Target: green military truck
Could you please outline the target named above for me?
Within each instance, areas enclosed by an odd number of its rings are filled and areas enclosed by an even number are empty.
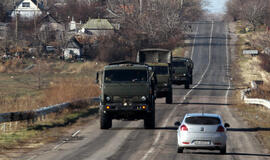
[[[156,75],[157,79],[157,98],[164,97],[166,97],[166,103],[170,105],[173,101],[172,78],[172,65],[171,67],[172,59],[172,53],[171,51],[166,49],[150,48],[151,49],[142,49],[138,51],[137,56],[137,62],[151,66]]]
[[[192,60],[190,58],[182,57],[173,57],[172,65],[173,71],[173,83],[176,84],[180,85],[183,84],[185,85],[185,89],[189,89],[191,84],[193,83],[193,69],[194,65]]]
[[[101,92],[100,101],[101,101],[99,110],[100,116],[100,129],[108,129],[112,127],[112,119],[125,120],[135,120],[144,119],[144,128],[149,129],[155,127],[155,89],[156,79],[154,73],[149,66],[140,64],[133,62],[116,62],[105,66],[103,71],[97,73],[97,77],[96,81],[100,84]]]

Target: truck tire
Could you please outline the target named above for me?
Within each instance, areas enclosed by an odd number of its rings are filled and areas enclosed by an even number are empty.
[[[189,89],[190,87],[190,80],[188,80],[190,79],[186,80],[185,85],[185,89]]]
[[[220,149],[220,154],[226,154],[226,145]]]
[[[190,79],[190,84],[193,84],[193,76],[191,76]]]
[[[147,129],[154,129],[155,127],[155,109],[154,109],[150,112],[152,113],[147,114],[145,118],[144,119],[144,128]]]
[[[112,120],[109,115],[102,112],[101,111],[100,120],[100,128],[103,129],[108,129],[112,127]]]
[[[167,93],[166,98],[166,104],[172,104],[173,100],[172,89],[169,89],[171,90]]]

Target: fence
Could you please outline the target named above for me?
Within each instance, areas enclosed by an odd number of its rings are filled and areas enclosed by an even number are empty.
[[[99,103],[99,98],[90,98],[92,99],[79,100],[71,102],[68,102],[51,106],[45,107],[35,110],[20,112],[14,112],[4,113],[0,113],[0,123],[11,122],[28,120],[26,121],[34,121],[38,118],[42,119],[43,118],[48,114],[60,112],[65,109],[73,108],[77,106],[82,107],[82,105],[93,105]],[[5,123],[4,125],[6,125]]]
[[[264,99],[252,98],[247,98],[246,94],[252,90],[250,89],[246,89],[241,92],[241,97],[243,101],[247,104],[251,104],[262,105],[268,108],[269,110],[270,108],[270,101]],[[252,88],[257,88],[257,85],[254,84],[254,82],[250,83],[252,84]]]

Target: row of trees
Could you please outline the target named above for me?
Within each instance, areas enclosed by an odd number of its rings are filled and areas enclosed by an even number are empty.
[[[125,58],[134,58],[136,51],[141,48],[154,47],[173,49],[177,46],[181,45],[183,38],[181,27],[184,21],[194,21],[199,19],[203,15],[202,2],[201,0],[136,0],[138,1],[130,0],[107,0],[107,8],[117,15],[117,21],[120,23],[121,29],[110,41],[110,42],[119,47],[114,47],[117,48],[117,52],[115,52],[113,48],[105,48],[114,46],[109,45],[109,46],[104,45],[101,49],[101,55],[105,55],[107,54],[102,52],[103,50],[107,51],[111,51],[112,57],[108,57],[108,59],[112,59],[115,57],[119,58],[119,54],[115,55],[117,53],[121,53],[118,48],[122,48],[123,52],[129,51]],[[108,42],[108,39],[104,39],[104,41]]]
[[[138,49],[149,47],[158,47],[172,49],[180,45],[183,38],[181,27],[184,21],[194,21],[200,18],[203,14],[202,3],[203,0],[123,0],[104,0],[94,3],[88,0],[82,0],[78,1],[70,0],[66,0],[66,5],[60,6],[55,6],[55,0],[47,0],[44,7],[65,26],[67,26],[73,16],[76,21],[81,21],[84,23],[90,18],[109,18],[111,22],[120,24],[120,30],[116,31],[116,33],[112,35],[98,38],[98,46],[93,48],[87,46],[86,53],[91,59],[96,58],[103,61],[110,61],[127,58],[132,58]],[[39,34],[40,23],[41,17],[26,21],[19,18],[17,23],[14,19],[9,22],[9,29],[8,34],[9,42],[15,41],[17,35],[19,42],[32,42],[40,39]],[[7,5],[11,3],[7,0],[0,0],[0,21],[6,21]],[[67,41],[65,38],[60,41]],[[9,46],[8,41],[5,46]],[[47,40],[50,36],[46,36]]]
[[[245,20],[247,21],[253,26],[254,30],[255,30],[258,25],[264,24],[268,24],[269,27],[270,25],[270,0],[229,0],[227,3],[227,15],[235,21],[240,20]]]

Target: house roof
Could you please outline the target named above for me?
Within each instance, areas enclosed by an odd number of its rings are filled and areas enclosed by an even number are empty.
[[[75,37],[72,37],[67,43],[66,48],[82,48],[83,47],[78,41]]]
[[[106,19],[92,19],[88,18],[90,19],[82,26],[82,28],[94,30],[113,30],[114,28],[110,22]]]
[[[39,23],[60,23],[55,19],[57,18],[55,18],[50,14],[48,14],[42,18]]]
[[[37,0],[30,0],[40,9],[44,9],[44,7],[43,2],[41,2],[37,4]],[[21,1],[16,2],[15,6],[16,5],[17,8],[22,2],[26,1],[24,0],[19,0]]]

